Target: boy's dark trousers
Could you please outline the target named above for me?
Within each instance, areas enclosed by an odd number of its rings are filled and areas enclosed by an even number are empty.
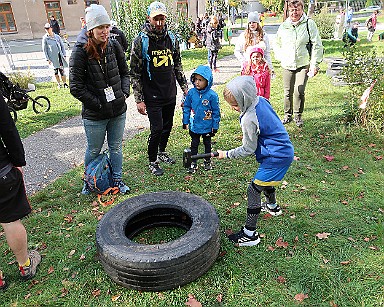
[[[200,138],[202,135],[203,141],[203,143],[205,147],[205,153],[210,153],[211,151],[211,136],[208,134],[197,134],[189,130],[189,133],[191,137],[191,154],[194,155],[198,154],[198,147],[200,143]],[[196,162],[196,160],[192,160],[192,162]],[[210,160],[209,158],[205,160]]]

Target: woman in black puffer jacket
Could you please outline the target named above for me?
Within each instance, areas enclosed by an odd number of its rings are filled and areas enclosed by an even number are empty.
[[[113,171],[114,186],[119,187],[121,193],[127,193],[129,189],[122,180],[122,143],[127,107],[125,100],[129,95],[130,87],[128,69],[123,49],[117,42],[108,39],[109,33],[110,19],[104,7],[100,5],[93,4],[86,9],[86,28],[79,36],[72,52],[69,63],[70,69],[69,75],[70,85],[70,91],[73,96],[82,102],[82,117],[88,145],[86,150],[84,162],[85,167],[95,158],[99,155],[106,135]],[[91,193],[85,184],[82,193],[87,194]]]

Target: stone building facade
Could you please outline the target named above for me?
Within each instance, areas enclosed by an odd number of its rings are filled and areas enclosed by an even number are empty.
[[[79,33],[81,26],[80,17],[84,17],[84,11],[86,7],[93,3],[100,4],[104,6],[109,13],[111,13],[111,1],[115,2],[122,1],[130,1],[128,0],[0,0],[0,28],[2,36],[9,40],[20,39],[29,39],[40,38],[45,34],[44,25],[52,14],[59,23],[61,28],[61,33],[65,33],[71,36]],[[201,0],[189,0],[169,1],[169,0],[164,3],[171,3],[177,11],[182,12],[195,20],[197,16],[203,15],[205,10],[205,1]]]

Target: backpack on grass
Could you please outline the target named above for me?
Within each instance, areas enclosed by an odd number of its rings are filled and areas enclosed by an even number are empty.
[[[110,160],[107,152],[103,152],[90,162],[85,168],[83,179],[87,186],[90,191],[97,194],[99,203],[104,206],[111,205],[114,201],[114,197],[107,201],[103,202],[101,197],[108,194],[116,195],[119,191],[119,187],[114,187],[112,175],[112,168]]]

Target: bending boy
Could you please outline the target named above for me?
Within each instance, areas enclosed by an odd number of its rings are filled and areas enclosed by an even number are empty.
[[[245,226],[237,233],[232,234],[228,236],[229,239],[240,246],[252,246],[256,245],[260,242],[260,238],[256,228],[258,216],[261,211],[266,211],[275,216],[281,215],[282,211],[280,207],[276,202],[275,188],[282,180],[293,160],[294,152],[293,146],[285,129],[279,118],[267,100],[260,96],[255,96],[256,88],[253,77],[249,76],[240,76],[229,82],[224,90],[224,98],[229,103],[233,110],[240,112],[240,124],[243,134],[242,145],[236,148],[226,151],[218,150],[219,158],[237,158],[255,155],[257,161],[260,165],[247,190],[248,205]],[[266,202],[262,204],[261,195],[262,191],[266,198]]]

